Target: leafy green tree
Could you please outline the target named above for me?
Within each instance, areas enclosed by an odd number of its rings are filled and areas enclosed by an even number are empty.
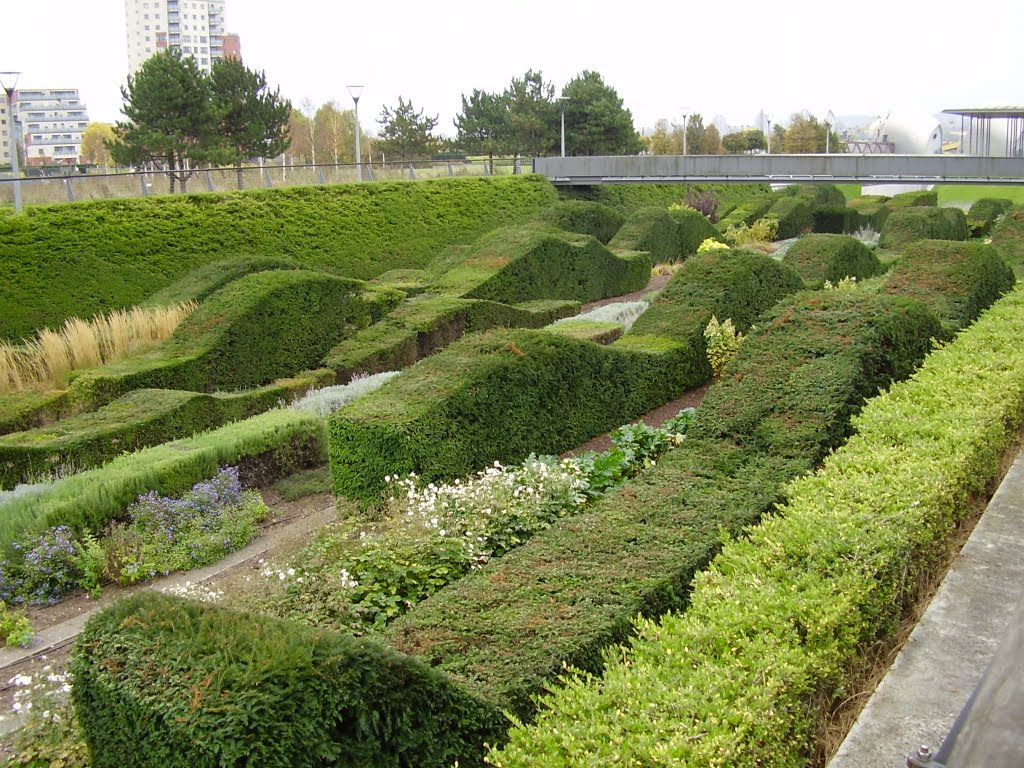
[[[517,155],[530,157],[554,154],[559,146],[559,128],[560,114],[554,98],[555,86],[544,81],[542,73],[531,69],[521,78],[514,78],[501,97],[508,111],[509,139],[508,149]]]
[[[733,154],[737,154],[767,149],[767,144],[763,131],[753,128],[731,133],[722,137],[722,146],[725,152]]]
[[[653,155],[675,155],[682,154],[683,144],[683,130],[681,126],[674,123],[670,124],[667,119],[659,119],[656,123],[653,133],[649,138],[647,149]]]
[[[341,110],[336,101],[332,100],[320,106],[314,117],[316,135],[321,158],[328,159],[335,164],[354,161],[355,125],[354,110]]]
[[[311,138],[314,133],[311,120],[304,112],[293,108],[289,120],[289,134],[291,138],[290,154],[305,164],[314,164],[315,152]]]
[[[799,113],[792,115],[789,127],[786,129],[784,147],[785,153],[816,153],[825,151],[825,126],[819,123],[815,117]],[[782,151],[781,147],[775,151]]]
[[[566,131],[566,154],[576,156],[611,155],[630,155],[639,153],[644,147],[634,126],[631,112],[625,108],[615,89],[606,84],[599,73],[586,70],[567,83],[562,92]]]
[[[703,119],[701,113],[694,113],[689,118],[686,124],[686,150],[688,154],[704,154],[705,139],[707,130],[703,123]]]
[[[183,57],[177,49],[170,49],[147,60],[136,74],[129,76],[121,91],[124,103],[121,110],[128,121],[117,123],[114,129],[115,140],[107,145],[115,162],[127,165],[154,163],[160,165],[169,178],[170,192],[174,193],[176,180],[185,192],[187,182],[200,165],[218,159],[222,150],[218,138],[217,127],[218,115],[213,103],[211,83],[191,56]]]
[[[381,126],[381,132],[375,144],[376,148],[391,157],[397,156],[401,162],[428,158],[438,144],[438,139],[431,133],[437,127],[438,117],[424,116],[423,110],[416,111],[411,101],[406,102],[400,95],[397,107],[393,110],[385,106],[378,121]]]
[[[222,161],[234,164],[237,169],[237,187],[243,188],[242,163],[253,158],[273,158],[285,152],[290,145],[289,125],[291,102],[280,97],[279,89],[272,92],[268,89],[265,73],[249,70],[239,59],[227,58],[213,62],[209,81],[218,121],[217,127]]]
[[[486,154],[492,164],[494,155],[502,154],[508,150],[511,129],[509,120],[510,112],[502,95],[489,93],[475,88],[468,99],[462,94],[462,110],[453,121],[457,132],[455,143],[457,147],[470,154]]]
[[[701,153],[710,155],[723,153],[722,141],[720,133],[716,125],[712,124],[706,127],[701,149]]]
[[[82,158],[85,163],[100,166],[109,166],[113,162],[108,144],[115,139],[113,127],[110,123],[96,122],[90,122],[86,127],[83,133],[81,149]]]

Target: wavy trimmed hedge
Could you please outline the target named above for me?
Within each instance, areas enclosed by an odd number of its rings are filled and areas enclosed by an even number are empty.
[[[418,766],[480,765],[484,742],[493,742],[501,732],[502,714],[463,691],[427,665],[364,639],[311,629],[280,620],[232,612],[212,605],[145,591],[130,597],[92,618],[76,642],[70,668],[75,680],[73,696],[79,727],[84,731],[94,768],[188,768],[250,765],[264,768]]]
[[[384,640],[397,649],[426,659],[480,696],[487,697],[521,717],[532,711],[531,697],[550,685],[566,664],[591,671],[601,668],[603,648],[626,639],[636,614],[654,616],[686,606],[689,580],[708,562],[720,544],[722,529],[736,532],[759,519],[778,500],[782,484],[812,467],[849,432],[849,417],[867,396],[910,372],[927,352],[938,322],[923,304],[904,299],[834,292],[798,294],[783,301],[744,342],[721,382],[709,391],[681,447],[666,454],[642,479],[598,502],[585,513],[560,521],[519,548],[420,603],[381,632]]]
[[[602,203],[617,209],[625,214],[642,207],[655,206],[663,208],[683,202],[688,192],[700,193],[711,192],[723,207],[729,207],[749,198],[772,193],[768,184],[693,184],[689,185],[669,184],[602,184],[593,186],[572,186],[558,188],[558,194],[564,200],[585,200]]]
[[[992,244],[999,252],[1005,262],[1013,268],[1016,274],[1024,277],[1024,205],[1018,205],[1008,211],[992,230]]]
[[[278,409],[227,425],[213,431],[119,456],[102,467],[73,475],[0,504],[0,551],[5,551],[21,536],[60,525],[67,525],[78,531],[100,532],[110,521],[119,517],[138,496],[151,491],[170,496],[180,495],[202,480],[213,476],[223,465],[238,464],[243,482],[247,485],[263,484],[300,470],[321,464],[326,460],[326,428],[322,418],[312,413]]]
[[[883,248],[897,248],[918,240],[927,239],[966,240],[967,236],[966,214],[958,208],[942,208],[908,205],[908,207],[892,209],[881,230],[879,246]]]
[[[605,245],[609,242],[625,221],[625,216],[615,208],[596,202],[581,200],[563,200],[546,207],[535,220],[545,223],[565,231],[591,235]]]
[[[971,237],[979,237],[988,235],[997,219],[1011,209],[1014,204],[1012,200],[1003,198],[980,198],[973,203],[967,213],[967,218]]]
[[[747,538],[728,544],[707,572],[698,577],[688,612],[637,623],[638,635],[626,650],[608,651],[603,676],[590,680],[574,678],[544,700],[537,723],[512,729],[510,743],[488,757],[500,768],[548,768],[612,764],[712,766],[804,766],[814,750],[830,701],[844,699],[864,662],[863,650],[891,639],[905,605],[915,597],[919,580],[948,555],[952,531],[971,507],[966,501],[998,477],[1001,461],[1024,419],[1024,347],[1018,342],[1024,318],[1024,292],[1019,290],[1003,299],[949,345],[932,353],[914,377],[869,403],[854,421],[856,433],[816,474],[798,480],[785,489],[789,501],[781,513],[752,530]]]
[[[255,390],[233,393],[206,394],[176,390],[143,389],[132,392],[96,411],[77,415],[46,426],[0,437],[0,488],[9,488],[63,467],[72,467],[77,471],[99,466],[121,454],[205,431],[267,411],[283,400],[292,400],[312,388],[335,380],[332,371],[318,371],[283,380]]]
[[[666,208],[658,207],[646,207],[631,212],[607,246],[614,251],[647,251],[655,263],[662,263],[678,261],[682,259],[679,226]]]
[[[232,282],[253,273],[272,270],[282,270],[303,269],[302,265],[293,260],[269,256],[260,257],[240,257],[222,260],[203,265],[185,274],[182,278],[147,298],[144,304],[148,306],[168,306],[189,301],[202,302],[212,294]]]
[[[59,327],[68,316],[84,317],[138,304],[187,273],[210,262],[239,257],[262,256],[293,259],[308,268],[323,269],[349,278],[368,279],[395,268],[421,268],[447,247],[470,242],[495,227],[529,219],[558,198],[554,188],[543,176],[524,175],[507,177],[442,179],[410,182],[387,182],[80,202],[73,205],[30,206],[22,217],[0,217],[0,260],[5,266],[5,279],[0,288],[0,338],[16,340],[44,326]]]
[[[792,267],[809,287],[821,288],[826,280],[835,284],[847,276],[862,280],[882,274],[885,270],[872,250],[855,238],[840,234],[810,234],[801,238],[790,247],[782,261]]]
[[[718,230],[723,233],[731,227],[748,226],[764,216],[778,200],[778,195],[772,194],[753,198],[738,205],[716,223]]]
[[[301,370],[318,368],[324,355],[344,337],[380,319],[404,297],[396,290],[367,286],[364,282],[305,270],[275,271],[248,274],[214,293],[180,325],[171,338],[149,353],[80,373],[71,383],[74,398],[94,406],[104,404],[130,391],[143,388],[176,389],[199,392],[260,386]]]
[[[431,357],[426,358],[376,391],[335,413],[329,420],[329,451],[334,493],[366,502],[378,501],[386,475],[414,472],[428,479],[456,477],[469,474],[497,460],[506,463],[518,462],[532,453],[560,453],[636,417],[678,395],[693,381],[694,360],[687,345],[653,337],[640,337],[608,347],[541,331],[499,330],[464,338]]]
[[[890,294],[911,296],[927,302],[943,324],[945,336],[950,336],[970,323],[1000,296],[1013,288],[1015,281],[1013,272],[1003,261],[992,245],[976,242],[955,242],[939,240],[924,240],[909,244],[903,250],[903,257],[891,268],[883,291]]]
[[[765,214],[763,218],[769,219],[776,222],[776,239],[787,239],[796,237],[811,230],[814,222],[812,204],[803,196],[790,196],[777,200]]]
[[[721,234],[704,214],[692,208],[684,207],[670,209],[669,213],[676,223],[678,228],[678,250],[680,258],[684,259],[696,254],[700,245],[707,239],[722,242]]]

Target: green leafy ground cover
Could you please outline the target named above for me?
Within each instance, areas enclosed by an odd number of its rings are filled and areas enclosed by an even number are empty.
[[[742,540],[730,542],[696,583],[688,612],[637,623],[638,636],[625,647],[607,651],[601,677],[567,676],[559,690],[543,699],[537,723],[512,729],[509,745],[490,755],[491,763],[504,768],[621,764],[712,766],[806,766],[830,702],[843,699],[864,661],[865,650],[892,637],[904,606],[915,597],[919,579],[947,555],[952,530],[971,507],[966,501],[990,485],[1024,418],[1024,348],[1017,342],[1024,317],[1024,293],[1019,289],[1003,299],[948,346],[932,353],[917,375],[870,402],[854,421],[855,434],[816,474],[799,479],[786,489],[787,505]]]
[[[368,279],[395,268],[421,268],[449,246],[470,242],[492,228],[527,219],[558,199],[553,186],[541,176],[524,176],[342,185],[83,202],[73,205],[33,206],[22,216],[0,218],[0,256],[9,277],[0,288],[0,337],[16,340],[44,326],[57,327],[70,315],[82,317],[137,304],[197,268],[211,262],[240,257],[288,258],[308,268],[327,270],[346,277]]]

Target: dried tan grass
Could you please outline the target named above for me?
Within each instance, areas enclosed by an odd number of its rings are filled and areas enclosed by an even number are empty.
[[[88,322],[74,317],[68,319],[60,332],[42,328],[35,339],[19,345],[0,343],[0,393],[36,388],[53,388],[61,386],[67,372],[94,367],[121,359],[149,348],[171,336],[183,319],[199,305],[190,301],[173,306],[148,308],[134,307],[98,316]]]

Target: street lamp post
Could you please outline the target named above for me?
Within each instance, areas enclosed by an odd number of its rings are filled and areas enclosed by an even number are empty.
[[[825,123],[826,129],[826,154],[830,153],[830,137],[832,126],[835,125],[835,117],[832,111],[830,109],[827,114]]]
[[[361,131],[358,116],[358,103],[363,87],[362,85],[349,85],[347,88],[354,102],[355,107],[354,111],[355,133],[355,160],[357,172],[357,181],[362,182],[361,156],[360,143],[360,135]]]
[[[563,158],[566,156],[565,151],[565,103],[568,99],[568,97],[562,96],[557,98],[559,99],[561,110],[561,157]]]
[[[686,156],[687,154],[687,126],[688,114],[685,110],[682,114],[683,118],[683,155]]]
[[[766,135],[767,151],[768,154],[771,154],[771,121],[769,117],[765,114],[765,120],[767,127]]]
[[[22,209],[22,202],[20,180],[20,171],[18,161],[18,146],[19,142],[17,122],[14,116],[14,95],[16,85],[20,72],[0,72],[0,87],[4,90],[7,100],[7,107],[11,123],[11,160],[13,179],[14,208],[16,213],[20,213]]]

